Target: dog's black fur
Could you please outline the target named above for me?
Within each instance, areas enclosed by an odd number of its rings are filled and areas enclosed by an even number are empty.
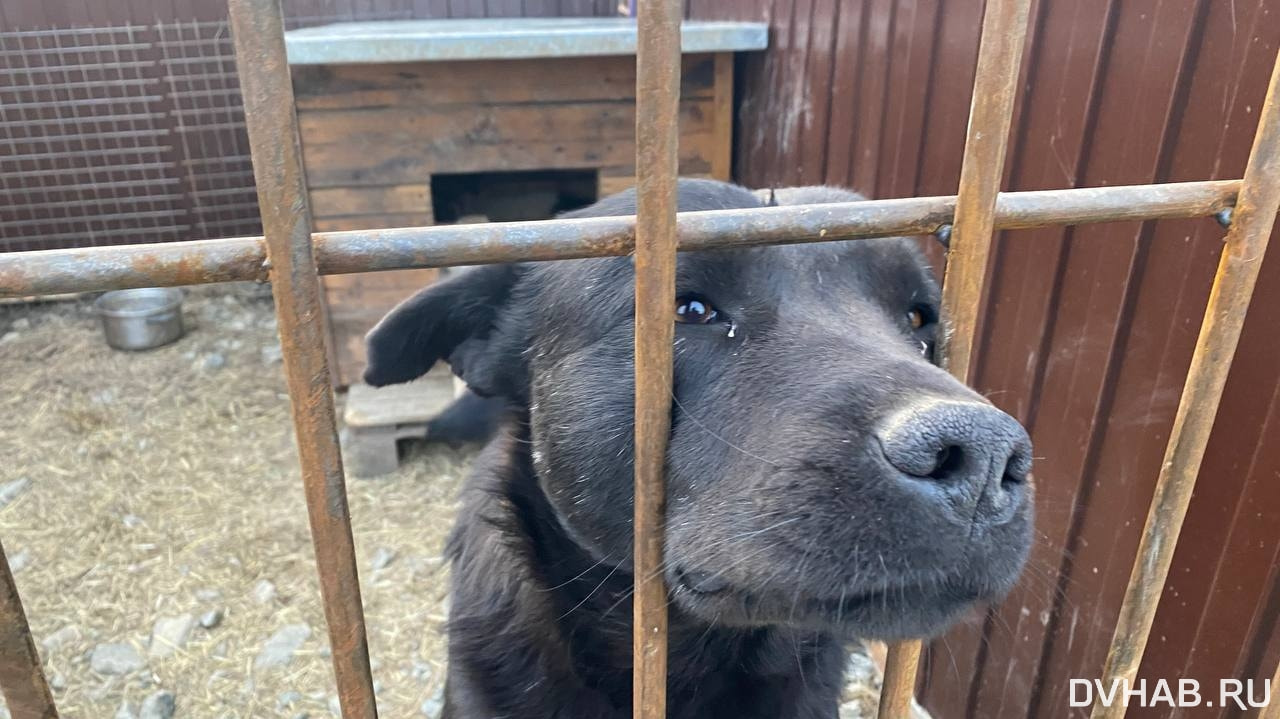
[[[934,634],[974,603],[1006,592],[1019,573],[1030,543],[1029,449],[1020,428],[930,362],[939,294],[933,276],[911,240],[891,239],[685,253],[679,256],[676,305],[696,299],[719,312],[709,323],[677,323],[672,424],[667,463],[666,578],[670,586],[669,717],[834,717],[845,661],[844,643],[855,636],[889,639]],[[510,411],[504,428],[477,460],[448,550],[453,565],[446,714],[457,719],[630,717],[631,689],[633,291],[631,262],[626,257],[483,267],[429,288],[392,311],[370,335],[367,381],[374,386],[411,380],[442,358],[480,395],[506,398]],[[968,422],[997,424],[982,442],[1004,443],[998,484],[933,481],[939,467],[902,470],[903,447],[952,431]],[[767,200],[727,183],[684,180],[678,188],[681,211],[762,207]],[[571,216],[634,214],[634,192],[626,191]],[[859,198],[823,188],[773,198],[782,204]],[[930,419],[942,400],[965,419]]]

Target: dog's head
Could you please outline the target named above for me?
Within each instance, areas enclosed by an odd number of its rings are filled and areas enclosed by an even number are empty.
[[[939,296],[933,276],[914,243],[903,238],[682,253],[670,315],[675,326],[674,399],[667,463],[666,576],[678,607],[709,622],[737,626],[783,624],[868,637],[892,638],[933,634],[975,602],[1003,595],[1018,577],[1031,543],[1030,441],[1018,423],[933,364]],[[481,267],[429,288],[392,311],[370,335],[367,381],[376,385],[412,380],[442,358],[480,394],[501,395],[529,413],[533,467],[564,529],[600,560],[628,569],[632,555],[633,269],[628,257]],[[747,190],[719,183],[681,181],[680,210],[758,207],[765,203]],[[575,215],[614,215],[634,213],[634,194],[624,192]],[[822,190],[779,193],[785,204],[860,198]]]

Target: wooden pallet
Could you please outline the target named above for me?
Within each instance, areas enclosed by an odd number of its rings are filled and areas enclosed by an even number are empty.
[[[344,415],[344,461],[351,475],[361,477],[379,476],[395,471],[399,463],[398,441],[405,438],[426,438],[430,420],[447,408],[464,386],[442,365],[414,382],[377,388],[362,384],[353,384],[348,390]]]

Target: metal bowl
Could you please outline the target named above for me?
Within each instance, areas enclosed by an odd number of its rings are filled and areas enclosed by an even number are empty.
[[[142,350],[154,348],[173,342],[182,336],[184,331],[181,310],[182,294],[179,290],[170,288],[143,288],[108,292],[95,301],[94,309],[101,319],[107,343],[114,348],[125,350]]]

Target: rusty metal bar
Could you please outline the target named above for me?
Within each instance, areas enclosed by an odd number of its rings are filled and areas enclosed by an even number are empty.
[[[229,7],[266,248],[303,481],[332,654],[332,660],[343,717],[347,719],[377,719],[355,555],[327,359],[319,279],[311,245],[311,221],[299,144],[290,73],[286,58],[280,0],[230,0]]]
[[[1258,719],[1280,719],[1280,701],[1271,701],[1259,711]],[[1276,670],[1270,681],[1270,687],[1273,689],[1280,685],[1280,665],[1278,665]]]
[[[939,345],[943,366],[962,382],[968,380],[976,330],[995,221],[995,212],[1003,170],[1030,4],[1030,0],[989,0],[985,9],[970,116],[959,184],[954,222],[947,257],[942,306],[943,320],[949,331],[943,333]]]
[[[58,714],[44,674],[40,658],[37,654],[23,608],[2,544],[0,544],[0,692],[14,717],[37,719],[57,719]]]
[[[1280,204],[1280,58],[1278,54],[1260,115],[1259,124],[1210,295],[1134,564],[1103,673],[1103,686],[1112,686],[1119,680],[1132,687],[1143,655],[1191,497]],[[1092,719],[1115,719],[1126,714],[1123,701],[1093,705]]]
[[[912,707],[914,695],[916,676],[922,649],[922,643],[919,639],[889,644],[886,656],[883,679],[877,715],[878,719],[908,719],[913,716]]]
[[[649,0],[640,4],[638,19],[636,118],[637,215],[635,221],[635,340],[634,538],[633,673],[632,712],[635,719],[666,719],[668,601],[663,572],[666,497],[664,472],[671,409],[677,233],[678,115],[681,61],[681,0]]]
[[[1024,42],[1027,31],[1030,0],[988,0],[985,6],[969,120],[942,294],[942,320],[945,330],[941,333],[938,350],[943,366],[962,382],[968,383],[992,235],[996,225],[997,206]],[[911,715],[911,706],[922,643],[917,640],[890,645],[878,716],[882,719],[905,719]]]
[[[534,261],[630,254],[634,247],[634,217],[617,217],[314,233],[314,253],[321,275],[514,261]],[[242,280],[267,281],[266,248],[260,236],[202,241],[8,253],[0,253],[0,298],[149,286],[171,286]],[[680,251],[736,246],[823,241],[931,233],[954,220],[956,196],[945,196],[824,205],[682,213],[677,218]],[[1240,185],[1238,180],[1001,193],[996,206],[995,229],[1015,229],[1096,222],[1207,217],[1233,205]]]

